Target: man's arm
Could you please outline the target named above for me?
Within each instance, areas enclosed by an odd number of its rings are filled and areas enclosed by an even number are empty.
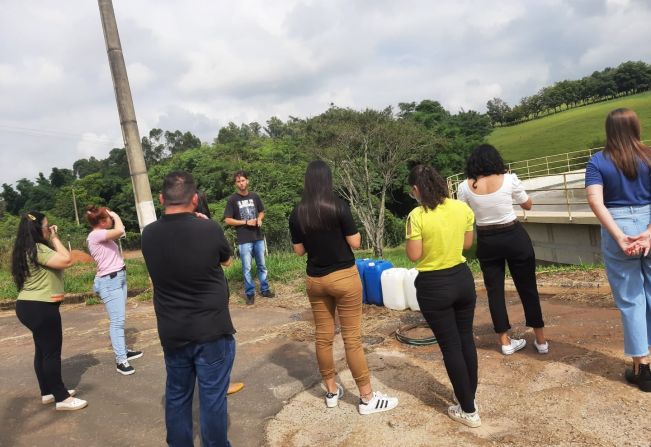
[[[224,221],[227,225],[235,227],[240,226],[248,225],[253,226],[257,225],[257,221],[256,219],[246,220],[241,220],[235,219],[231,217],[227,217],[223,219],[225,220]]]
[[[226,206],[224,212],[224,222],[228,225],[234,227],[247,225],[247,221],[240,219],[234,219],[234,208],[230,197],[227,201]]]
[[[257,226],[260,227],[265,216],[264,209],[265,211],[264,205],[262,201],[259,196],[259,195],[256,194],[254,198],[255,205],[258,212],[256,223]]]

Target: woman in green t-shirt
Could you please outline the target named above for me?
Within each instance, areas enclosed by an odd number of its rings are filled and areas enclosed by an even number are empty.
[[[448,375],[454,390],[454,399],[458,404],[448,407],[448,415],[453,419],[470,427],[480,427],[481,421],[475,401],[478,378],[478,362],[473,333],[473,323],[476,300],[474,280],[462,254],[463,249],[469,249],[473,242],[474,213],[465,203],[450,198],[445,180],[430,166],[418,165],[411,170],[408,181],[411,188],[410,195],[420,204],[408,215],[406,233],[406,252],[410,260],[417,262],[418,275],[415,280],[418,304],[423,315],[438,341]]]
[[[58,238],[56,225],[49,226],[47,218],[41,213],[32,211],[21,217],[12,254],[12,276],[19,292],[16,303],[16,313],[19,320],[32,332],[35,346],[34,367],[40,389],[43,404],[55,403],[56,410],[77,410],[85,407],[88,402],[74,397],[75,391],[66,389],[62,381],[61,368],[62,329],[59,307],[64,296],[63,279],[63,270],[71,265],[71,256]]]

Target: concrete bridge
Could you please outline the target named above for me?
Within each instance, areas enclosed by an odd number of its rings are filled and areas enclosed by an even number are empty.
[[[532,240],[537,259],[541,261],[566,264],[584,264],[601,263],[601,228],[597,219],[588,206],[584,186],[585,166],[590,156],[603,148],[591,149],[521,161],[509,164],[509,169],[517,174],[522,181],[534,204],[532,211],[524,211],[518,206],[513,206],[518,218],[524,225]],[[448,178],[448,184],[452,193],[456,194],[457,186],[464,178],[462,173]]]
[[[524,225],[532,240],[537,260],[567,264],[584,264],[601,263],[601,225],[588,206],[584,186],[585,169],[569,173],[528,179],[523,182],[534,203],[532,211],[524,211],[519,207],[515,207],[519,219]]]

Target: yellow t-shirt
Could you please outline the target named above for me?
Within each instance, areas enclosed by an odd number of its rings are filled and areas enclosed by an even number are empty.
[[[428,209],[427,211],[421,206],[411,211],[406,221],[406,240],[422,240],[423,246],[423,253],[416,266],[418,271],[427,271],[440,270],[456,266],[466,260],[462,253],[465,232],[473,231],[474,215],[470,207],[463,202],[453,199],[446,199],[443,204],[438,205],[434,210]]]
[[[63,300],[64,294],[64,289],[63,270],[52,269],[44,266],[56,252],[42,243],[36,243],[38,266],[31,266],[29,274],[25,281],[22,289],[17,296],[17,300],[24,300],[50,302],[59,302]]]

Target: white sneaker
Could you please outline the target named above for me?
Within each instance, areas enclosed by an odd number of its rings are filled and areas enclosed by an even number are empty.
[[[78,410],[87,407],[87,401],[73,397],[70,397],[64,401],[56,403],[56,410],[61,411],[69,411]]]
[[[49,394],[47,395],[43,395],[42,398],[42,404],[47,404],[54,403],[55,399],[53,394]],[[75,396],[76,392],[75,390],[68,390],[69,395],[71,396]]]
[[[360,401],[358,407],[360,414],[365,415],[384,411],[388,411],[394,408],[398,405],[398,399],[394,397],[390,397],[379,392],[374,391],[371,399],[365,404],[360,398]]]
[[[538,344],[536,340],[534,340],[534,345],[539,354],[547,354],[549,351],[549,345],[547,341],[546,342],[542,344]]]
[[[343,396],[344,392],[342,385],[338,384],[336,384],[337,388],[337,392],[333,393],[327,392],[325,396],[326,405],[328,408],[332,408],[337,406],[338,404],[338,400]]]
[[[501,349],[503,354],[506,355],[510,355],[517,351],[521,350],[522,349],[526,346],[526,340],[524,339],[510,339],[510,344],[505,346],[506,345],[501,345]]]
[[[463,411],[460,405],[455,405],[448,408],[448,414],[450,418],[467,426],[472,428],[476,428],[481,426],[481,419],[477,410],[473,413],[467,413]]]

